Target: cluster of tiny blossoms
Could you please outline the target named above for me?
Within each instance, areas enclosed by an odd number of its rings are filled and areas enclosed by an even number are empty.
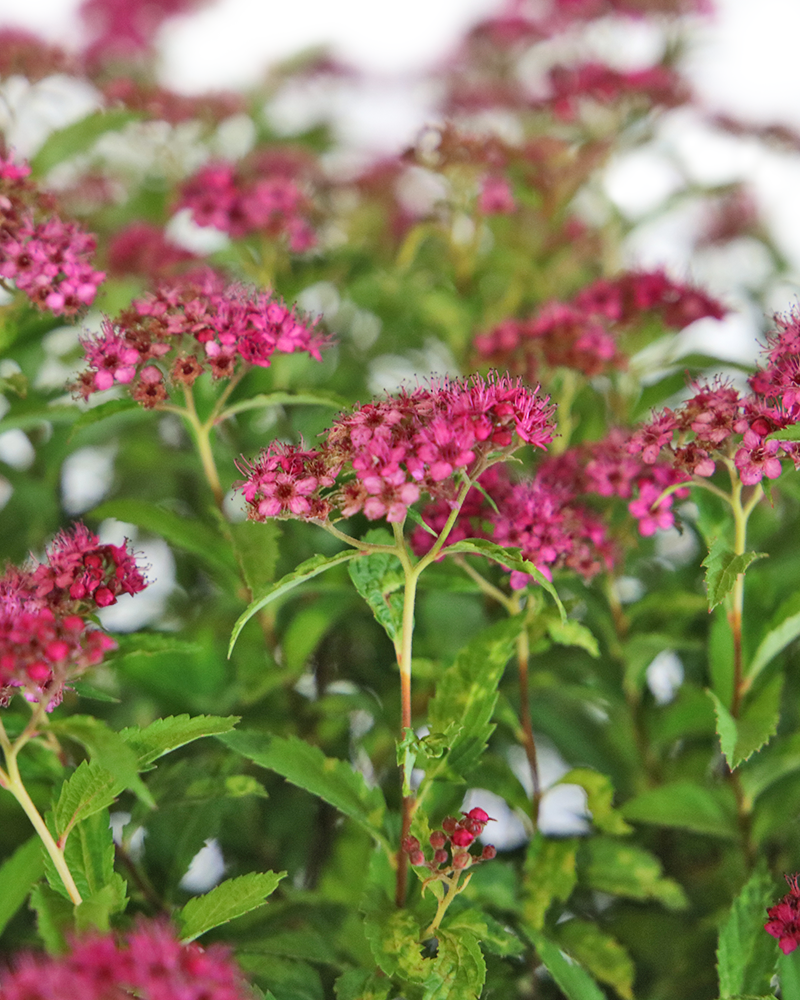
[[[91,259],[96,247],[96,239],[73,223],[64,222],[56,213],[53,201],[29,180],[30,167],[0,155],[0,279],[13,282],[15,287],[24,293],[37,308],[50,311],[57,315],[73,315],[92,303],[105,274],[94,269]]]
[[[493,859],[496,855],[496,847],[486,844],[479,855],[472,854],[469,848],[492,819],[483,809],[476,807],[463,814],[461,821],[451,815],[442,820],[442,829],[433,831],[428,839],[433,852],[432,857],[428,860],[417,837],[409,836],[403,840],[402,849],[408,854],[411,864],[416,867],[426,866],[432,873],[432,878],[452,875],[482,861]]]
[[[769,920],[765,925],[765,930],[778,940],[780,949],[784,954],[788,954],[795,950],[800,943],[800,888],[798,884],[798,873],[784,876],[791,890],[776,905],[767,909]]]
[[[782,457],[792,458],[796,468],[800,467],[800,449],[797,443],[770,438],[769,434],[797,423],[800,418],[800,314],[778,319],[778,329],[768,337],[766,366],[758,369],[749,381],[752,392],[745,395],[723,380],[695,386],[693,395],[675,410],[665,409],[635,433],[629,444],[632,453],[640,453],[645,463],[654,463],[665,449],[673,467],[687,474],[703,477],[712,476],[719,460],[736,470],[743,485],[756,485],[764,478],[774,479],[782,475]]]
[[[158,405],[168,398],[168,384],[189,386],[206,371],[216,379],[233,377],[251,365],[267,367],[273,354],[305,351],[318,360],[325,341],[310,322],[269,293],[256,293],[237,285],[231,286],[209,269],[161,284],[155,293],[135,302],[114,321],[105,320],[100,334],[82,339],[88,369],[81,374],[75,388],[83,398],[116,385],[130,386],[131,396],[147,409]]]
[[[206,165],[183,185],[178,207],[189,209],[196,225],[214,227],[237,239],[256,233],[285,238],[291,251],[300,254],[316,245],[316,236],[308,220],[309,201],[295,180],[296,164],[262,157],[251,170],[226,162],[213,162]]]
[[[490,333],[476,337],[475,345],[481,356],[508,367],[528,378],[534,378],[542,368],[566,367],[578,370],[589,378],[614,369],[625,369],[627,361],[617,342],[618,335],[642,319],[643,314],[656,314],[668,328],[680,329],[703,317],[722,318],[726,309],[696,288],[674,282],[662,272],[625,273],[614,280],[598,280],[584,289],[570,302],[551,302],[542,307],[538,314],[527,320],[506,319]]]
[[[121,939],[111,935],[90,934],[77,940],[68,954],[54,956],[32,953],[18,954],[10,971],[0,971],[0,1000],[129,1000],[133,997],[143,1000],[247,1000],[253,996],[243,976],[226,948],[216,943],[205,949],[195,943],[181,945],[169,923],[142,920]]]
[[[478,481],[480,489],[473,488],[468,494],[449,536],[451,543],[466,538],[484,537],[507,547],[518,547],[523,558],[532,563],[549,579],[555,569],[565,568],[574,571],[587,580],[614,564],[614,551],[605,527],[595,512],[579,502],[574,494],[562,483],[551,483],[538,474],[531,480],[511,484],[504,466],[493,466]],[[422,518],[436,533],[441,530],[449,514],[447,503],[439,501],[423,509]],[[420,555],[428,551],[435,539],[423,529],[418,527],[411,536],[412,547]],[[510,576],[511,589],[521,589],[531,582],[529,575],[513,570]]]
[[[409,507],[423,494],[452,503],[457,495],[456,474],[462,470],[472,477],[498,451],[509,454],[523,443],[543,448],[553,439],[553,410],[547,400],[511,377],[490,373],[486,380],[477,374],[466,380],[444,379],[358,408],[340,417],[328,432],[321,448],[307,451],[273,442],[254,462],[239,465],[246,478],[239,486],[249,507],[249,518],[262,521],[270,517],[289,516],[310,520],[325,520],[337,509],[345,518],[361,512],[370,520],[385,518],[390,522],[403,523]]]
[[[127,543],[119,546],[104,544],[82,524],[60,533],[46,551],[45,560],[23,569],[9,567],[0,578],[0,705],[7,705],[18,689],[30,700],[45,702],[50,709],[60,702],[65,684],[102,660],[105,654],[116,647],[114,640],[88,622],[87,617],[99,609],[114,604],[121,593],[134,594],[144,589],[147,583]]]

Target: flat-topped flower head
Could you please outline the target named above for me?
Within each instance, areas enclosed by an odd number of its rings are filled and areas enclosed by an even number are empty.
[[[459,473],[473,476],[526,443],[543,449],[553,438],[553,408],[546,399],[517,380],[493,372],[485,379],[478,375],[465,380],[444,378],[359,407],[337,418],[319,449],[311,453],[271,446],[254,462],[239,466],[248,479],[239,484],[253,519],[260,520],[272,516],[292,516],[315,519],[336,509],[346,518],[360,512],[370,519],[401,523],[422,493],[448,501],[455,499]],[[286,468],[286,456],[305,456],[300,466]]]

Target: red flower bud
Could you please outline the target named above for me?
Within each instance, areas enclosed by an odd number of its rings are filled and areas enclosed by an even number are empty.
[[[419,850],[420,846],[420,842],[416,837],[408,836],[402,841],[402,849],[410,854],[415,851]]]
[[[455,831],[458,826],[458,821],[455,817],[447,816],[442,822],[442,828],[447,834],[451,834]]]
[[[425,864],[425,856],[421,850],[415,850],[410,853],[410,861],[413,866],[420,866]]]
[[[493,819],[482,809],[478,807],[475,807],[465,814],[469,820],[484,824]]]
[[[452,863],[455,870],[463,869],[469,866],[472,861],[472,856],[466,851],[460,852],[454,855]]]
[[[443,848],[447,841],[447,837],[445,833],[437,830],[432,832],[429,839],[431,846],[437,849]]]
[[[496,848],[492,845],[486,845],[483,849],[481,857],[482,860],[490,860],[496,857],[497,852]]]
[[[458,847],[467,847],[474,841],[474,836],[468,829],[460,828],[455,830],[451,837],[452,843]]]
[[[440,865],[444,863],[448,860],[448,852],[443,849],[437,849],[434,853],[433,860],[435,864]]]

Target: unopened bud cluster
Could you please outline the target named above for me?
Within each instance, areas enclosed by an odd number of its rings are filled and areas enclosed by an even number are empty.
[[[482,861],[494,859],[497,852],[495,847],[491,845],[484,846],[480,855],[473,854],[469,849],[476,837],[482,833],[487,822],[494,820],[482,809],[476,807],[463,814],[464,818],[459,820],[449,815],[442,821],[442,830],[435,830],[430,834],[429,842],[433,852],[431,859],[427,859],[418,839],[412,836],[405,837],[402,845],[403,849],[409,856],[411,864],[418,867],[427,867],[435,874],[448,874],[452,871],[459,871]]]

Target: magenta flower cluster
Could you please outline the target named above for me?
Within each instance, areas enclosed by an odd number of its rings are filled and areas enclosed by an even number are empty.
[[[178,207],[190,209],[195,224],[217,228],[237,240],[255,233],[285,238],[292,253],[302,253],[316,245],[316,236],[308,218],[309,200],[298,185],[293,163],[272,163],[267,158],[249,171],[227,162],[213,162],[206,165],[183,185]]]
[[[797,423],[800,418],[800,314],[778,319],[778,329],[768,337],[767,364],[750,378],[751,393],[742,393],[729,383],[718,380],[710,384],[695,384],[693,395],[675,410],[665,409],[635,433],[629,444],[630,452],[641,455],[644,462],[653,463],[665,451],[673,468],[702,478],[712,476],[719,461],[734,467],[743,485],[756,485],[764,478],[775,479],[782,475],[782,457],[792,458],[796,468],[800,466],[800,451],[796,442],[776,440],[768,435]]]
[[[798,873],[785,876],[790,889],[778,904],[767,909],[768,921],[765,925],[765,930],[778,940],[780,949],[785,955],[794,951],[800,943],[800,888],[798,884]]]
[[[702,317],[722,318],[726,311],[723,306],[696,288],[674,282],[661,271],[626,273],[613,280],[600,279],[585,288],[570,302],[551,302],[544,305],[534,317],[526,320],[507,319],[489,333],[475,338],[475,345],[481,356],[533,379],[542,368],[565,367],[575,369],[590,377],[627,366],[627,357],[618,344],[618,337],[646,314],[656,314],[667,328],[681,329]]]
[[[457,494],[456,474],[462,470],[472,477],[480,474],[497,451],[507,456],[524,442],[543,449],[553,438],[553,409],[546,399],[514,379],[491,372],[486,380],[477,374],[466,380],[444,379],[360,407],[340,417],[328,431],[322,448],[306,451],[273,442],[253,463],[244,461],[239,467],[246,479],[238,484],[249,507],[248,516],[256,521],[285,515],[310,520],[325,520],[337,509],[345,518],[361,512],[370,520],[382,518],[399,524],[422,494],[452,502]]]
[[[60,315],[73,315],[92,303],[105,274],[94,269],[92,259],[96,246],[95,237],[81,230],[76,224],[63,221],[56,213],[52,198],[42,192],[28,179],[30,168],[0,154],[0,278],[13,282],[15,287],[24,293],[38,309]]]
[[[227,949],[222,945],[214,944],[205,949],[194,943],[182,946],[171,926],[166,921],[141,921],[122,937],[93,933],[78,939],[67,954],[54,956],[24,952],[15,958],[13,968],[0,972],[0,1000],[129,1000],[134,997],[140,1000],[251,1000],[252,994],[242,974]]]
[[[326,339],[315,331],[314,324],[269,293],[255,292],[238,285],[228,285],[216,272],[206,269],[160,285],[156,292],[135,302],[114,321],[106,319],[100,334],[82,339],[88,370],[82,373],[75,388],[84,398],[117,385],[129,386],[134,399],[148,409],[167,400],[169,385],[190,385],[206,371],[215,379],[230,378],[252,365],[267,367],[273,354],[305,351],[318,361]]]
[[[401,848],[408,854],[411,864],[417,867],[425,866],[432,872],[432,878],[442,875],[451,875],[456,871],[463,870],[482,861],[491,860],[496,856],[496,848],[492,845],[485,845],[479,855],[474,855],[469,849],[475,840],[483,831],[487,823],[494,820],[483,809],[476,807],[464,813],[461,820],[449,815],[442,822],[442,829],[433,831],[430,835],[429,842],[432,852],[431,860],[427,859],[418,838],[411,836],[404,838]]]
[[[101,544],[98,537],[80,523],[59,534],[46,551],[45,560],[23,569],[9,567],[0,578],[0,705],[7,705],[17,690],[21,690],[28,699],[46,703],[49,709],[60,703],[65,683],[102,661],[105,654],[117,646],[114,640],[86,619],[98,609],[114,604],[121,593],[136,594],[148,585],[127,543],[119,546]]]

